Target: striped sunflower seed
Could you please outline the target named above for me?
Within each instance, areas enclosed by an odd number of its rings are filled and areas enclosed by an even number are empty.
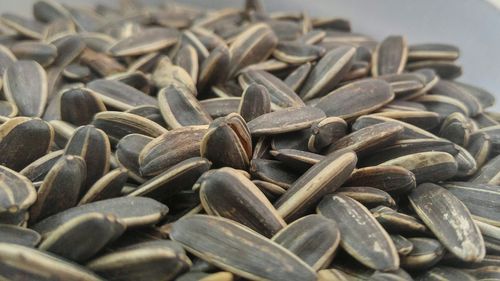
[[[223,269],[243,277],[253,279],[282,280],[316,280],[316,274],[312,268],[291,252],[280,245],[233,221],[223,218],[200,215],[194,215],[181,219],[175,223],[170,235],[173,240],[180,243],[191,253]],[[241,255],[252,255],[253,259],[241,259]],[[205,235],[208,231],[214,235]]]
[[[434,184],[426,183],[418,186],[409,196],[410,203],[417,214],[445,247],[458,258],[464,261],[475,262],[479,262],[485,257],[485,250],[484,241],[479,229],[472,219],[470,212],[463,203],[450,192],[443,188]]]
[[[364,265],[377,270],[387,271],[399,269],[399,257],[395,246],[388,234],[365,207],[353,199],[343,195],[327,195],[319,204],[317,208],[317,212],[322,215],[337,222],[340,230],[341,238],[340,244],[351,256]]]
[[[378,45],[372,58],[372,75],[375,77],[383,75],[392,74],[398,74],[402,73],[405,67],[408,54],[408,46],[405,38],[401,36],[390,36],[386,38]]]
[[[13,225],[5,224],[0,224],[0,243],[4,243],[15,244],[24,246],[29,247],[35,247],[39,244],[41,240],[41,236],[35,231],[28,228]]]
[[[401,267],[405,268],[405,269],[414,271],[427,269],[431,267],[440,261],[443,257],[445,253],[445,250],[443,246],[438,240],[430,238],[417,237],[407,239],[413,244],[413,248],[411,252],[406,255],[401,257]]]

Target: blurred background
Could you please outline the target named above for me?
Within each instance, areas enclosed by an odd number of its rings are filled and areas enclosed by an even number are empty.
[[[461,57],[459,61],[463,67],[464,74],[459,80],[477,85],[486,89],[495,95],[500,103],[500,0],[388,0],[314,0],[310,1],[298,0],[264,0],[266,8],[271,11],[280,10],[304,10],[313,16],[330,17],[343,17],[350,20],[354,32],[364,33],[380,40],[389,35],[396,34],[405,34],[410,44],[414,43],[439,42],[453,44],[459,47],[461,51]],[[0,0],[0,12],[14,12],[31,16],[31,6],[34,0]],[[177,2],[201,5],[208,8],[238,7],[244,4],[242,0],[181,0]],[[84,5],[91,5],[97,3],[108,3],[112,6],[115,1],[105,0],[87,0],[83,1],[67,0],[59,0],[59,2],[75,5],[80,2]],[[497,102],[495,109],[500,112],[500,106]]]

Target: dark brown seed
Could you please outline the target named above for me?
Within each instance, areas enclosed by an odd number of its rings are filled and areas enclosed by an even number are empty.
[[[122,189],[126,182],[128,178],[127,170],[122,168],[118,168],[109,172],[94,183],[80,200],[78,205],[80,205],[111,198],[119,197]]]
[[[331,152],[342,149],[349,149],[355,151],[357,154],[362,155],[372,151],[376,151],[378,149],[394,142],[403,131],[404,128],[398,124],[390,122],[385,122],[361,129],[346,136],[335,142],[328,148],[328,152]]]
[[[84,262],[96,254],[107,244],[121,235],[125,230],[125,225],[121,222],[111,215],[106,215],[99,213],[87,213],[76,217],[64,223],[58,227],[45,238],[38,248],[47,251],[76,262]]]
[[[72,88],[61,93],[60,98],[60,106],[61,120],[65,121],[74,125],[79,126],[86,125],[91,123],[95,114],[107,110],[102,100],[92,91],[86,88]]]
[[[21,245],[29,247],[34,247],[38,245],[41,240],[41,236],[37,232],[30,229],[13,225],[4,224],[0,224],[0,243],[5,243]]]
[[[90,69],[95,73],[103,77],[116,74],[125,72],[126,68],[122,64],[112,57],[105,54],[94,51],[88,48],[85,48],[80,57],[80,62],[83,67],[88,70],[83,69],[84,73],[85,72]]]
[[[115,80],[126,84],[135,88],[136,89],[141,91],[147,94],[150,94],[151,90],[152,87],[151,82],[147,76],[143,73],[139,71],[133,71],[135,72],[123,73],[118,73],[111,76],[108,76],[107,79]]]
[[[44,43],[35,41],[21,41],[21,42],[14,44],[11,48],[12,53],[20,60],[31,60],[35,61],[44,67],[49,66],[55,59],[57,55],[57,48],[53,45],[48,43]]]
[[[200,147],[202,139],[207,132],[207,127],[203,126],[189,126],[186,127],[175,129],[163,134],[149,142],[149,140],[147,146],[145,141],[139,141],[143,144],[143,148],[138,156],[138,163],[140,167],[140,174],[146,176],[156,175],[181,162],[182,161],[192,157],[200,156]],[[136,145],[134,140],[130,140],[132,145],[135,147]],[[138,149],[142,148],[138,143],[137,148]],[[134,159],[129,160],[134,161]]]
[[[155,28],[148,28],[131,36],[118,41],[108,50],[113,56],[128,56],[139,55],[163,49],[176,43],[178,39],[178,34],[177,30],[157,27]]]
[[[178,51],[174,60],[175,64],[183,68],[188,72],[194,82],[198,80],[199,65],[198,62],[198,54],[195,48],[191,45],[185,43]]]
[[[374,77],[389,74],[401,74],[405,67],[408,54],[408,48],[407,43],[405,38],[401,36],[389,36],[382,41],[378,46],[372,58],[372,74]]]
[[[48,152],[54,138],[54,129],[47,123],[37,118],[17,117],[9,120],[0,126],[0,164],[17,171],[22,169]]]
[[[272,29],[266,24],[260,22],[249,27],[243,32],[236,37],[229,47],[229,50],[231,59],[229,71],[229,76],[231,77],[236,75],[239,70],[251,64],[265,60],[273,51],[279,41]]]
[[[34,161],[18,173],[26,177],[33,182],[42,181],[48,172],[63,154],[65,152],[62,150],[58,150],[47,154]]]
[[[414,61],[419,60],[454,60],[458,59],[460,52],[458,47],[452,45],[435,43],[426,43],[422,44],[417,44],[409,46],[408,60]]]
[[[260,190],[248,179],[235,170],[230,168],[222,168],[207,176],[201,181],[200,194],[201,203],[205,211],[211,215],[224,217],[240,223],[267,237],[271,237],[287,225],[286,224],[272,205]]]
[[[416,182],[415,175],[410,171],[404,168],[396,166],[375,166],[373,167],[368,167],[355,170],[351,175],[344,185],[347,186],[369,186],[380,189],[394,195],[398,195],[407,193],[416,187]]]
[[[162,202],[170,198],[181,191],[190,189],[196,182],[204,172],[208,171],[211,165],[209,161],[203,158],[198,157],[194,157],[183,161],[171,167],[164,172],[154,177],[140,185],[132,192],[126,195],[129,196],[139,196],[150,197]]]
[[[266,88],[260,85],[256,84],[250,84],[244,91],[241,98],[241,102],[239,106],[238,112],[243,118],[247,122],[248,122],[264,114],[271,112],[271,100],[268,92]]]
[[[449,80],[454,79],[462,75],[462,67],[454,62],[445,60],[426,60],[424,61],[411,62],[406,65],[407,70],[413,71],[428,68],[434,70],[439,77],[443,79],[447,79]]]
[[[436,182],[448,179],[456,175],[459,166],[453,156],[445,152],[430,152],[423,152],[402,156],[382,163],[381,166],[397,166],[402,167],[412,172],[415,176],[417,183],[430,182]]]
[[[182,87],[174,86],[169,86],[162,89],[158,94],[158,102],[161,113],[167,125],[171,128],[179,128],[184,126],[197,125],[208,125],[212,120],[212,119],[195,97],[189,91]]]
[[[63,70],[62,75],[67,79],[71,81],[77,81],[86,82],[90,80],[91,78],[91,69],[87,66],[75,63],[69,65]]]
[[[370,115],[366,115],[358,118],[351,126],[353,131],[357,131],[361,129],[372,125],[381,123],[385,122],[389,122],[400,125],[405,129],[401,132],[398,138],[399,140],[412,139],[438,139],[437,136],[429,132],[418,127],[405,122],[399,121],[395,119],[380,116]]]
[[[293,184],[284,195],[279,198],[275,203],[279,213],[287,221],[291,221],[309,212],[318,201],[326,194],[333,192],[342,185],[352,172],[356,164],[357,160],[355,153],[348,151],[341,151],[343,152],[332,153],[316,164],[312,167],[297,180]]]
[[[472,130],[471,125],[469,119],[460,113],[456,112],[449,115],[442,123],[439,133],[440,136],[453,142],[465,148],[468,144],[470,135]]]
[[[340,194],[354,199],[362,204],[368,208],[372,208],[381,205],[393,208],[396,206],[396,202],[394,200],[386,191],[379,189],[371,187],[363,187],[343,187],[337,190],[334,194]]]
[[[413,249],[414,247],[412,242],[406,238],[400,235],[390,235],[390,236],[394,243],[400,256],[405,256],[409,254]]]
[[[473,177],[472,182],[481,184],[485,184],[500,185],[500,155],[499,155],[486,162],[486,164],[476,173],[477,174]]]
[[[174,223],[171,234],[172,239],[182,244],[191,253],[221,268],[246,278],[254,279],[311,281],[316,279],[316,275],[313,269],[288,250],[274,242],[239,224],[224,218],[197,215],[193,215],[182,219]],[[251,255],[253,259],[241,259],[242,255]],[[206,233],[213,233],[209,237]]]
[[[201,92],[213,85],[216,85],[224,81],[228,75],[230,63],[230,54],[228,49],[226,44],[219,46],[210,52],[209,56],[204,60],[200,67],[200,71],[197,83],[198,91]]]
[[[135,244],[101,256],[87,263],[87,267],[93,271],[109,280],[121,280],[125,281],[146,280],[173,280],[179,275],[187,271],[192,264],[190,259],[180,245],[168,240],[160,240],[156,241],[149,241]]]
[[[413,248],[411,252],[407,255],[401,257],[401,267],[405,269],[414,271],[427,269],[432,267],[442,259],[445,253],[445,250],[443,246],[438,240],[430,238],[409,238],[408,240],[413,244]]]
[[[373,269],[385,271],[398,269],[399,265],[399,257],[395,246],[388,234],[365,207],[353,199],[342,195],[327,195],[319,204],[317,208],[317,212],[322,215],[337,222],[340,230],[341,238],[340,244],[349,254],[364,265]]]
[[[459,153],[455,156],[455,160],[457,164],[458,167],[457,172],[455,176],[457,178],[462,178],[471,176],[475,174],[478,169],[477,163],[476,162],[473,156],[464,148],[458,145],[455,147],[458,149]]]
[[[293,41],[291,42],[280,42],[277,46],[273,53],[274,57],[281,61],[292,64],[302,64],[308,62],[313,61],[319,58],[324,55],[325,51],[323,47],[312,45],[307,44],[300,42]]]
[[[77,205],[86,176],[86,165],[84,159],[78,156],[69,155],[65,155],[58,160],[46,175],[37,193],[37,200],[30,210],[30,222],[35,223],[45,218],[75,206]]]
[[[315,122],[320,121],[326,117],[322,110],[311,107],[300,107],[298,108],[289,108],[265,114],[254,119],[248,123],[248,128],[253,136],[268,135],[280,134],[290,132],[298,131],[310,127]]]
[[[252,84],[259,84],[265,88],[266,88],[270,96],[272,104],[279,108],[294,107],[299,107],[304,105],[304,103],[298,95],[282,81],[273,75],[265,71],[261,70],[249,70],[244,72],[239,76],[238,80],[242,88],[246,88]]]
[[[324,111],[327,116],[336,116],[346,120],[353,119],[359,116],[371,113],[388,103],[394,99],[394,93],[388,83],[384,81],[376,79],[365,79],[348,84],[328,94],[319,100],[316,106]]]
[[[31,181],[22,175],[10,169],[0,165],[0,176],[1,174],[0,183],[0,191],[2,195],[0,202],[0,215],[12,215],[22,211],[26,210],[35,203],[37,197],[36,195],[36,191]]]
[[[64,155],[74,155],[82,157],[85,161],[87,168],[85,182],[81,188],[79,196],[83,196],[88,190],[97,180],[108,172],[110,167],[110,144],[107,135],[102,130],[98,129],[91,125],[88,125],[77,128],[69,140],[64,150]]]
[[[458,268],[438,266],[431,269],[427,272],[419,276],[415,279],[419,281],[426,280],[430,281],[449,280],[454,280],[473,281],[478,279],[464,270]],[[486,278],[481,280],[487,280]]]
[[[318,276],[318,281],[348,281],[348,277],[342,271],[335,269],[322,269],[317,272]]]
[[[92,125],[106,133],[112,143],[115,144],[122,138],[130,134],[141,134],[152,137],[157,137],[167,132],[165,128],[158,124],[148,119],[138,115],[124,112],[114,111],[104,111],[106,112],[101,112],[95,115]]]
[[[465,182],[452,182],[442,185],[464,204],[471,213],[474,219],[499,227],[500,227],[500,214],[496,211],[500,206],[499,204],[500,190],[496,185],[480,184]]]
[[[488,135],[491,141],[493,155],[495,155],[500,154],[500,125],[495,125],[497,126],[492,126],[484,128],[478,130],[473,134],[480,133],[484,133]]]
[[[127,169],[129,177],[140,183],[144,181],[141,177],[140,174],[139,156],[142,150],[147,144],[153,140],[153,138],[146,136],[138,134],[130,134],[121,139],[117,144],[115,153],[116,159],[120,166],[122,166]]]
[[[200,103],[205,111],[214,119],[221,117],[227,116],[231,113],[238,113],[239,108],[241,101],[241,97],[222,97],[220,98],[213,98],[200,101]]]
[[[156,106],[157,102],[155,98],[151,97],[136,89],[128,85],[121,82],[110,80],[101,79],[97,79],[87,84],[88,89],[94,91],[97,96],[101,98],[104,103],[108,106],[121,110],[127,110],[137,106],[146,105],[152,105]]]
[[[482,132],[478,132],[480,133],[475,133],[471,135],[467,149],[468,151],[475,160],[477,165],[477,168],[481,168],[487,161],[492,149],[491,139],[488,134]]]
[[[458,199],[450,192],[443,188],[431,183],[426,183],[418,186],[409,196],[411,205],[420,218],[448,250],[461,260],[471,262],[479,262],[485,257],[485,248],[483,239],[478,227],[473,221],[470,213],[462,202]]]
[[[32,228],[37,231],[45,237],[63,224],[72,219],[81,215],[95,212],[107,215],[111,214],[115,216],[125,224],[127,228],[137,227],[155,224],[168,212],[168,207],[150,198],[138,197],[122,197],[99,201],[79,206],[60,212],[37,223]]]
[[[339,229],[336,223],[319,215],[309,215],[295,221],[273,236],[272,240],[286,248],[299,257],[314,269],[317,270],[321,269],[328,265],[332,260],[340,242],[340,234]]]
[[[322,96],[333,90],[336,85],[344,76],[349,70],[356,50],[352,47],[343,46],[332,50],[324,55],[312,69],[300,92],[300,96],[305,100],[309,100],[313,98]]]
[[[382,112],[373,114],[371,116],[379,116],[393,119],[401,121],[418,127],[425,130],[429,130],[433,129],[439,125],[441,121],[440,115],[434,112],[426,111],[419,111],[415,110],[411,111],[395,110],[390,110]]]
[[[465,89],[469,94],[475,97],[479,101],[483,108],[485,108],[493,106],[495,102],[495,98],[494,95],[487,91],[482,88],[468,84],[462,82],[454,81],[455,85],[458,85]]]
[[[20,114],[24,116],[41,117],[45,109],[48,97],[47,78],[45,70],[35,61],[17,61],[7,68],[3,77],[3,86],[5,95],[8,101],[15,105],[18,109]]]
[[[298,67],[286,77],[283,81],[289,88],[296,92],[299,92],[310,72],[312,67],[310,63],[305,63]]]
[[[391,74],[385,75],[378,77],[383,80],[384,80],[390,84],[397,98],[400,99],[415,95],[425,87],[425,83],[423,75],[416,73],[403,73],[399,74]]]
[[[45,26],[41,23],[34,20],[28,19],[21,16],[9,13],[3,13],[1,17],[2,23],[6,25],[21,35],[23,35],[29,38],[37,39],[41,39],[44,27]]]
[[[13,53],[6,47],[2,45],[0,45],[0,77],[3,77],[5,70],[8,68],[17,61],[17,59]]]
[[[311,134],[309,138],[308,145],[308,149],[313,152],[319,152],[331,144],[335,142],[346,135],[347,129],[347,123],[343,119],[336,117],[327,117],[319,122],[312,125],[311,128]]]
[[[232,168],[245,170],[248,166],[252,155],[252,143],[249,129],[241,116],[235,113],[233,113],[227,116],[219,118],[211,123],[208,130],[202,140],[200,146],[200,154],[212,162],[215,167],[222,167],[227,166]]]
[[[379,223],[383,226],[385,230],[391,233],[405,233],[413,235],[418,234],[425,234],[427,229],[425,225],[419,220],[412,216],[402,213],[396,211],[388,207],[384,206],[379,206],[370,210]]]
[[[299,150],[291,149],[281,149],[279,150],[273,150],[269,153],[275,158],[282,162],[283,164],[300,173],[304,173],[306,171],[312,166],[325,158],[323,155],[313,153]]]
[[[102,281],[103,279],[99,277],[84,267],[67,261],[53,255],[27,247],[13,244],[0,243],[0,258],[3,262],[2,268],[0,276],[7,280],[15,280],[20,278],[24,278],[28,280],[54,280],[54,277],[60,280],[75,281],[81,280],[96,281]],[[49,271],[51,276],[46,276]]]
[[[279,161],[264,159],[253,159],[251,162],[250,173],[256,178],[272,183],[281,187],[287,189],[297,180],[298,176],[295,172],[289,170],[287,165]]]
[[[458,84],[451,81],[441,80],[430,90],[430,94],[435,94],[437,95],[449,97],[457,100],[465,105],[467,109],[470,116],[475,116],[480,113],[481,113],[483,109],[481,104],[477,98],[469,93],[464,87]]]
[[[452,143],[446,140],[442,139],[422,139],[413,139],[403,140],[397,141],[391,145],[387,146],[384,148],[378,150],[362,160],[362,165],[364,166],[377,165],[389,160],[403,156],[423,152],[429,152],[433,151],[438,152],[446,152],[452,155],[457,155],[459,151],[456,146]]]

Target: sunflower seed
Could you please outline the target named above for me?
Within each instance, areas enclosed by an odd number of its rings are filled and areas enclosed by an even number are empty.
[[[263,180],[272,183],[281,187],[285,189],[289,189],[292,184],[297,180],[298,176],[294,172],[289,170],[287,166],[283,163],[279,161],[263,159],[254,159],[251,161],[250,172],[255,178]]]
[[[191,253],[221,268],[246,278],[255,279],[282,280],[316,280],[316,275],[313,269],[288,250],[274,242],[239,224],[228,219],[199,215],[193,215],[177,221],[173,226],[171,234],[172,239],[182,244]],[[253,259],[241,259],[241,255],[253,255]],[[209,230],[213,235],[205,235]]]
[[[416,187],[416,182],[415,175],[410,171],[402,167],[396,166],[376,166],[372,167],[368,167],[355,170],[350,176],[344,185],[352,187],[361,186],[369,186],[380,189],[394,195],[404,194],[407,193]]]
[[[183,161],[171,167],[166,171],[138,186],[136,190],[128,194],[127,196],[141,196],[153,198],[162,202],[169,198],[173,195],[183,190],[186,190],[193,186],[197,179],[205,172],[209,170],[211,163],[206,159],[198,157],[194,157]]]
[[[362,155],[380,148],[392,143],[397,139],[399,134],[402,133],[404,128],[398,124],[390,122],[385,122],[361,129],[346,136],[335,142],[328,148],[327,152],[331,152],[343,149],[349,149],[355,151],[357,154]]]
[[[35,41],[21,41],[21,42],[14,44],[11,48],[12,53],[20,60],[31,60],[35,61],[44,67],[49,66],[54,61],[57,56],[57,49],[54,45],[47,43],[43,43]]]
[[[218,118],[210,124],[209,128],[201,142],[200,149],[201,155],[209,160],[217,167],[221,167],[226,166],[244,170],[248,167],[252,154],[252,146],[250,132],[243,118],[239,114],[233,113],[225,117]]]
[[[411,71],[413,71],[427,68],[434,70],[439,77],[443,79],[450,79],[448,80],[454,79],[462,75],[462,67],[452,61],[444,60],[425,60],[423,61],[411,62],[406,65],[406,68]]]
[[[396,270],[399,266],[399,257],[395,246],[391,238],[365,207],[353,199],[342,195],[327,195],[319,204],[317,208],[317,212],[322,215],[337,222],[340,230],[341,238],[340,244],[349,254],[364,265],[374,269],[383,271]]]
[[[353,58],[355,54],[355,48],[345,46],[334,49],[326,53],[312,69],[300,92],[300,96],[305,100],[309,100],[313,98],[322,96],[334,89],[336,85],[350,69]]]
[[[21,245],[29,247],[34,247],[38,245],[41,240],[41,236],[37,232],[30,229],[13,225],[4,224],[0,224],[0,243],[4,243],[15,244]]]
[[[451,45],[435,43],[426,43],[428,44],[423,44],[409,45],[408,60],[414,61],[419,60],[454,60],[458,59],[460,53],[458,47]]]
[[[268,72],[261,70],[249,70],[244,72],[239,76],[238,80],[241,86],[246,89],[249,86],[254,83],[259,84],[265,88],[266,88],[270,96],[272,103],[276,106],[281,108],[292,107],[299,107],[304,105],[304,103],[297,94],[282,81]]]
[[[430,238],[425,238],[420,237],[416,238],[409,238],[408,240],[413,244],[413,248],[411,252],[406,255],[401,257],[401,267],[402,267],[408,270],[421,270],[429,268],[439,262],[444,255],[445,251],[444,247],[438,240]]]
[[[84,195],[88,190],[97,180],[108,172],[110,167],[110,144],[107,135],[102,130],[98,129],[91,125],[88,125],[77,128],[69,140],[64,150],[64,155],[73,155],[82,157],[86,166],[86,174],[85,181],[79,192],[80,197]]]
[[[458,258],[464,261],[473,262],[479,262],[484,258],[485,252],[484,242],[478,227],[473,221],[469,212],[463,203],[450,192],[443,188],[434,184],[426,183],[418,186],[409,196],[410,203],[417,214],[445,247]]]
[[[17,171],[22,169],[34,161],[47,153],[54,138],[54,129],[47,123],[37,118],[15,117],[0,125],[0,164]]]
[[[27,247],[13,244],[0,243],[0,257],[3,262],[0,269],[0,276],[5,279],[9,280],[24,278],[31,280],[62,280],[75,281],[80,280],[99,281],[103,280],[89,270],[82,266],[72,263],[50,254]],[[46,272],[50,272],[49,276]]]
[[[272,240],[286,248],[303,260],[314,269],[318,270],[325,267],[331,262],[340,242],[340,232],[338,226],[334,221],[326,219],[322,216],[313,214],[304,217],[295,221],[273,236]]]
[[[499,185],[500,183],[500,164],[499,166],[500,160],[500,155],[499,155],[494,158],[488,161],[476,174],[472,179],[472,183]]]
[[[453,156],[445,152],[434,152],[423,152],[402,156],[385,162],[379,165],[386,166],[397,166],[402,167],[412,172],[415,176],[417,183],[430,182],[436,182],[448,179],[456,175],[458,168],[458,164]]]
[[[374,111],[388,103],[394,99],[394,94],[389,84],[381,80],[373,79],[365,79],[348,84],[332,92],[321,98],[316,106],[324,111],[327,116],[336,116],[347,120],[356,118],[362,115],[368,114]]]
[[[269,94],[266,88],[260,85],[256,84],[250,84],[244,91],[241,98],[241,102],[239,106],[238,113],[248,122],[264,114],[271,112],[271,102]]]
[[[293,184],[274,204],[277,208],[280,215],[287,221],[291,221],[310,211],[317,202],[326,194],[333,192],[342,185],[352,172],[357,162],[357,157],[352,151],[341,151],[329,155],[313,166],[296,181]]]
[[[145,181],[140,177],[140,171],[139,156],[142,150],[147,144],[153,140],[153,138],[146,136],[138,134],[130,134],[121,139],[116,146],[115,156],[119,165],[127,169],[129,177],[130,177],[136,181],[141,182]]]
[[[275,158],[282,162],[285,165],[298,172],[303,173],[309,169],[312,166],[322,160],[325,156],[305,151],[290,149],[282,149],[278,150],[273,150],[269,153]],[[256,162],[255,158],[253,161]]]
[[[60,104],[61,120],[65,121],[77,126],[86,125],[92,122],[94,115],[98,113],[107,110],[102,100],[92,91],[86,88],[73,88],[61,93],[60,100]]]
[[[233,76],[241,69],[251,64],[262,61],[268,57],[272,53],[278,42],[278,39],[272,29],[267,24],[261,23],[253,24],[236,37],[229,47],[229,50],[231,59],[229,71],[229,76]]]
[[[415,110],[409,111],[389,110],[391,111],[386,111],[378,113],[372,114],[372,116],[379,116],[393,119],[401,121],[415,126],[425,130],[429,130],[433,129],[439,125],[441,121],[440,115],[434,112],[426,111],[421,111]]]
[[[264,114],[254,119],[247,124],[251,134],[255,136],[280,134],[297,131],[310,127],[315,122],[320,121],[326,117],[322,110],[311,107],[300,107],[296,108],[289,108],[269,113]]]
[[[179,275],[187,271],[191,265],[191,261],[184,251],[178,244],[168,240],[159,240],[139,243],[99,257],[87,263],[88,268],[109,280],[173,280]]]
[[[12,215],[22,211],[26,210],[35,203],[37,197],[35,189],[31,181],[22,175],[10,169],[0,165],[1,181],[1,187],[0,191],[3,195],[0,204],[0,215]]]
[[[200,156],[200,146],[203,138],[207,131],[206,126],[189,126],[181,128],[175,129],[165,133],[158,137],[146,143],[143,139],[137,144],[131,139],[129,143],[139,150],[132,150],[139,152],[137,160],[140,167],[140,174],[146,176],[156,175],[185,160],[192,157]],[[125,166],[135,167],[135,159],[131,159],[123,163],[131,161],[130,164]],[[131,156],[136,157],[134,152]],[[141,134],[140,138],[145,139]],[[125,145],[123,149],[127,149]],[[126,156],[128,153],[122,155]],[[139,138],[138,134],[136,138]]]
[[[207,176],[201,181],[200,194],[201,203],[205,210],[208,214],[227,218],[240,223],[267,237],[271,237],[284,227],[286,224],[272,205],[258,188],[248,179],[235,170],[230,168],[222,168]]]
[[[491,152],[492,146],[491,139],[484,131],[479,133],[475,133],[471,135],[468,147],[467,148],[468,151],[475,160],[478,168],[480,168],[486,163]]]
[[[37,39],[41,39],[44,28],[43,24],[34,20],[28,19],[21,16],[9,13],[4,13],[1,17],[2,23],[14,30],[19,34],[25,36],[29,38]]]
[[[405,256],[409,254],[413,249],[414,247],[412,242],[406,238],[400,235],[390,235],[390,236],[393,241],[400,256]]]
[[[401,74],[405,67],[408,54],[408,48],[407,43],[405,38],[401,36],[389,36],[382,41],[378,46],[372,58],[372,74],[374,77],[389,74]]]
[[[107,215],[111,214],[115,216],[125,224],[127,228],[150,225],[156,223],[168,212],[168,208],[164,205],[150,198],[138,197],[121,197],[94,202],[68,209],[51,216],[33,225],[33,229],[39,232],[44,237],[51,233],[63,224],[72,219],[81,215],[95,212]]]
[[[95,182],[83,196],[80,200],[78,204],[79,205],[87,204],[88,203],[102,200],[117,197],[121,194],[121,191],[126,182],[128,177],[127,170],[122,168],[118,168],[108,172],[108,173]]]
[[[178,39],[178,33],[175,29],[159,28],[149,28],[142,31],[131,36],[118,41],[108,50],[113,56],[128,56],[139,55],[163,49],[168,47],[176,43]]]
[[[335,194],[343,195],[354,199],[368,208],[383,205],[392,208],[396,206],[396,203],[392,197],[386,192],[382,190],[376,188],[370,187],[363,187],[343,187],[337,190]]]
[[[198,54],[193,46],[186,44],[180,48],[176,55],[174,62],[177,65],[183,68],[188,72],[194,82],[198,80],[198,72],[199,68],[198,61]]]
[[[286,77],[283,81],[287,86],[295,92],[299,92],[309,74],[311,70],[312,66],[310,63],[305,63],[298,67]]]
[[[4,86],[3,86],[5,95],[8,101],[10,102],[18,108],[20,114],[24,116],[41,117],[44,111],[48,95],[46,71],[35,61],[25,61],[21,60],[14,63],[6,69],[3,78]]]
[[[443,185],[443,186],[461,201],[468,209],[471,213],[474,219],[496,226],[500,227],[500,221],[497,212],[491,210],[496,209],[497,201],[496,199],[499,195],[497,186],[485,184],[479,184],[464,182],[451,182]]]
[[[230,55],[229,50],[224,44],[218,47],[211,51],[209,55],[203,62],[200,67],[200,73],[199,73],[197,86],[199,91],[201,92],[211,86],[216,85],[224,81],[228,75],[230,62]]]
[[[106,215],[98,213],[86,213],[69,220],[58,227],[45,238],[43,242],[39,245],[39,249],[54,253],[60,256],[76,262],[82,262],[89,259],[102,249],[107,244],[121,235],[125,230],[125,225],[121,222],[111,215]],[[88,228],[93,230],[87,233]],[[88,247],[89,243],[92,247]]]
[[[430,94],[434,94],[449,97],[455,99],[462,103],[466,106],[468,114],[471,116],[475,116],[483,111],[482,106],[477,98],[469,93],[465,88],[456,83],[444,80],[440,80],[430,91]]]
[[[379,223],[383,226],[385,230],[391,233],[409,233],[414,235],[419,234],[425,233],[427,229],[425,225],[417,219],[409,215],[402,213],[400,213],[388,207],[384,206],[379,206],[370,210]]]

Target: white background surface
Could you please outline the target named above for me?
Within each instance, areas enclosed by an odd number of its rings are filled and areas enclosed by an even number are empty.
[[[353,31],[367,34],[377,39],[383,39],[386,35],[397,34],[405,34],[409,43],[440,42],[457,45],[461,50],[461,57],[458,61],[464,66],[464,74],[459,80],[480,86],[492,92],[500,103],[500,9],[491,4],[497,0],[357,0],[263,0],[269,10],[304,10],[315,16],[327,16],[344,17],[351,20]],[[0,11],[31,14],[31,6],[34,0],[0,0]],[[244,1],[230,0],[179,0],[183,3],[195,3],[208,7],[241,6]],[[112,3],[116,1],[94,0],[77,1],[73,0],[60,0],[65,3],[88,5],[99,2],[104,3]],[[500,106],[497,102],[495,110],[500,112]]]

